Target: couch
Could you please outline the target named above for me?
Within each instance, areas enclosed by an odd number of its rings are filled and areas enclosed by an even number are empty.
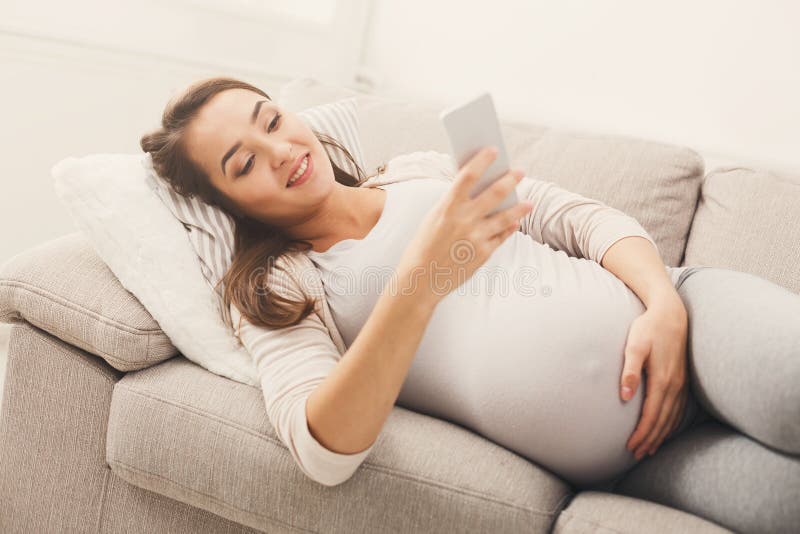
[[[126,290],[79,232],[72,232],[20,253],[0,267],[0,320],[12,324],[0,423],[0,532],[272,532],[560,532],[692,532],[769,531],[773,520],[797,516],[798,478],[763,481],[754,465],[770,463],[797,474],[799,459],[778,454],[723,423],[710,419],[664,443],[656,455],[644,459],[612,487],[579,491],[552,473],[457,424],[395,406],[371,454],[351,479],[335,487],[324,487],[303,476],[269,424],[260,390],[211,373],[182,356],[135,296]],[[575,132],[503,120],[502,125],[512,161],[532,175],[554,181],[568,189],[601,200],[636,217],[653,236],[667,265],[708,265],[751,272],[800,293],[800,219],[800,179],[755,168],[725,165],[706,172],[702,156],[690,148],[627,137]],[[449,150],[434,105],[366,94],[301,78],[284,87],[278,99],[287,109],[297,110],[345,96],[358,95],[367,171],[371,171],[394,155],[421,149]],[[752,507],[731,506],[724,496],[751,492]]]

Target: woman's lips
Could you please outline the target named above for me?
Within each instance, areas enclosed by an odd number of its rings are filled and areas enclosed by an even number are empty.
[[[303,162],[305,159],[310,153],[306,152],[308,153],[302,154],[295,160],[295,163],[290,170],[289,174],[289,178],[290,178],[295,175],[294,174],[301,166]],[[288,179],[287,182],[288,184]]]
[[[307,156],[307,160],[308,162],[304,174],[293,183],[291,185],[287,185],[287,188],[293,188],[301,185],[306,182],[309,178],[313,170],[313,160],[309,153]]]

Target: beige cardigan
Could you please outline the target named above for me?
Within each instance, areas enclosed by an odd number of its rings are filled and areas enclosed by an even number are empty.
[[[280,294],[299,301],[304,293],[313,297],[317,302],[316,310],[298,324],[287,328],[271,329],[254,326],[242,317],[238,309],[231,307],[231,316],[237,335],[254,360],[265,400],[268,416],[278,436],[287,447],[295,463],[310,478],[324,485],[332,486],[346,481],[364,460],[374,445],[355,454],[340,454],[323,447],[311,434],[307,425],[305,403],[312,391],[323,381],[347,350],[332,317],[319,271],[304,253],[292,253],[279,258],[270,274],[274,290]],[[600,263],[605,253],[614,242],[628,236],[642,236],[656,246],[653,239],[635,219],[598,201],[564,190],[553,183],[525,176],[516,186],[518,198],[533,201],[533,210],[520,220],[520,230],[535,240],[575,257],[590,259]],[[421,151],[397,156],[389,161],[383,173],[370,178],[362,187],[374,187],[405,180],[425,177],[452,181],[458,171],[452,156],[434,151]]]

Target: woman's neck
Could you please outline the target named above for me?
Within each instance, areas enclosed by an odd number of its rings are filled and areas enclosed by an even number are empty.
[[[377,223],[383,211],[385,204],[386,191],[377,187],[355,187],[341,186],[337,197],[330,199],[337,208],[322,219],[319,224],[326,229],[320,237],[308,240],[312,245],[312,249],[317,252],[324,252],[337,243],[345,239],[363,239]]]

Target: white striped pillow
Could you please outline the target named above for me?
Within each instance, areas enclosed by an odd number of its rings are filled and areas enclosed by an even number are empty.
[[[215,206],[210,206],[197,197],[189,198],[175,192],[169,184],[154,172],[150,155],[145,154],[145,165],[158,187],[156,192],[175,217],[182,223],[188,234],[189,239],[200,261],[202,273],[212,290],[230,267],[233,254],[234,234],[235,222],[224,212]],[[317,106],[296,113],[313,130],[333,137],[347,149],[361,168],[365,169],[359,134],[359,125],[356,99],[352,97]],[[340,150],[331,149],[331,161],[354,176],[359,177],[358,171]],[[223,289],[221,285],[215,290],[221,298]]]

